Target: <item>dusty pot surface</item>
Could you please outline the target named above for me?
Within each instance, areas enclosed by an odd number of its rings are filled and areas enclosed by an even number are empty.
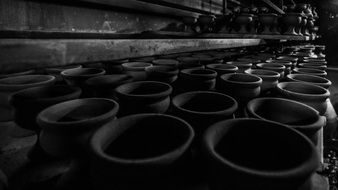
[[[12,73],[14,72],[8,73],[0,73],[0,79],[5,78],[18,76],[25,75],[30,75],[35,73],[35,70],[31,69],[33,70],[29,70],[20,72],[16,72]]]
[[[327,75],[327,73],[325,71],[317,69],[307,68],[295,68],[291,71],[293,71],[292,73],[306,74],[313,75],[321,77],[326,77]]]
[[[83,86],[86,80],[92,77],[100,76],[105,74],[105,70],[104,69],[94,68],[77,68],[73,69],[67,69],[61,72],[61,74],[64,78],[68,85],[84,87]]]
[[[203,142],[204,153],[207,160],[207,166],[211,171],[207,173],[209,180],[209,185],[211,189],[252,189],[256,190],[261,189],[275,189],[279,190],[292,189],[311,189],[311,183],[310,178],[319,166],[319,158],[313,143],[301,133],[285,125],[273,122],[255,119],[233,119],[219,122],[209,127],[204,135]],[[284,160],[277,165],[276,160]]]
[[[120,118],[107,124],[95,132],[90,141],[90,147],[92,150],[92,159],[91,174],[93,182],[98,189],[111,189],[115,187],[120,183],[125,188],[135,185],[139,187],[145,185],[149,187],[156,186],[155,184],[160,183],[169,175],[175,175],[174,171],[180,164],[184,164],[183,160],[188,149],[194,137],[194,132],[191,126],[186,122],[180,118],[168,115],[158,114],[136,114]]]
[[[320,116],[318,112],[313,108],[303,103],[291,100],[279,98],[258,98],[250,101],[247,105],[247,110],[248,116],[260,119],[278,122],[289,126],[297,130],[305,135],[310,138],[315,145],[317,145],[318,136],[317,132],[324,126],[326,122],[326,118],[324,116]]]
[[[210,125],[218,121],[228,118],[228,119],[233,118],[233,114],[237,109],[238,105],[235,99],[227,95],[220,93],[208,91],[194,91],[181,94],[174,97],[172,101],[173,109],[174,114],[184,119],[190,123],[194,128],[197,134],[201,135],[204,130]]]
[[[154,66],[146,68],[146,71],[148,80],[164,82],[169,84],[175,82],[178,77],[179,70],[175,67],[158,65],[156,66]]]
[[[252,67],[252,63],[250,62],[233,61],[232,61],[228,62],[225,63],[233,65],[237,67],[238,67],[238,71],[236,72],[240,73],[244,73],[244,71],[251,68]]]
[[[153,65],[158,65],[167,66],[174,67],[178,67],[179,63],[180,62],[174,59],[156,59],[152,61]]]
[[[169,84],[161,82],[153,81],[140,81],[136,82],[128,83],[118,86],[116,89],[116,93],[118,100],[120,104],[120,115],[126,115],[138,113],[162,113],[166,112],[170,104],[170,98],[169,96],[172,92],[172,88]]]
[[[152,64],[151,63],[141,62],[129,62],[127,63],[123,63],[122,65],[123,71],[124,69],[125,74],[132,76],[134,81],[146,80],[147,76],[145,69],[152,66]]]
[[[213,70],[207,69],[183,69],[185,70],[181,70],[180,75],[180,81],[179,79],[180,86],[183,90],[184,91],[203,90],[211,90],[215,89],[217,72]]]
[[[40,134],[40,145],[45,151],[51,155],[59,157],[66,157],[78,155],[84,155],[88,150],[88,142],[89,138],[96,129],[115,118],[115,116],[119,109],[118,103],[110,99],[94,98],[90,98],[86,99],[80,99],[72,100],[60,103],[47,108],[38,114],[37,121],[42,130]]]
[[[260,63],[256,65],[257,68],[262,69],[274,71],[279,73],[280,74],[280,78],[284,78],[284,76],[286,68],[283,64],[277,63]]]
[[[331,86],[332,82],[329,80],[325,78],[312,75],[304,74],[289,74],[287,77],[287,79],[291,82],[304,82],[309,83],[323,87],[327,89]]]
[[[327,106],[327,105],[326,101],[330,94],[328,90],[322,87],[315,85],[307,83],[301,82],[282,82],[277,85],[277,89],[278,89],[280,95],[284,98],[295,100],[301,102],[310,106],[314,108],[322,115],[326,112]]]
[[[260,95],[261,90],[262,80],[260,77],[253,75],[249,74],[235,73],[233,74],[225,74],[221,76],[221,82],[220,80],[221,85],[219,90],[224,93],[228,94],[233,97],[239,102],[245,103],[246,102]]]
[[[249,69],[245,71],[245,73],[254,75],[259,77],[262,79],[261,92],[263,93],[270,90],[275,88],[276,87],[278,83],[278,79],[280,78],[280,74],[277,72],[269,70],[259,69]]]
[[[22,90],[15,93],[11,95],[10,100],[11,104],[14,109],[14,115],[15,121],[20,127],[35,131],[41,131],[36,122],[36,118],[39,112],[48,107],[55,104],[69,100],[75,99],[79,97],[81,93],[81,89],[77,87],[58,85],[54,86],[49,86],[35,87]]]
[[[327,68],[328,67],[324,64],[316,63],[309,62],[307,63],[299,63],[298,66],[300,68],[308,68],[317,69],[325,71]]]

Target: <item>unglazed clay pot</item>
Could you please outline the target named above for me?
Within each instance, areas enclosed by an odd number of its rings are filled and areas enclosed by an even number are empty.
[[[121,64],[129,62],[129,59],[121,59],[123,60],[118,60],[106,61],[102,62],[103,67],[102,67],[106,72],[106,74],[121,74],[123,73],[123,69],[121,65]]]
[[[260,77],[254,75],[238,73],[234,73],[232,74],[225,74],[221,76],[220,87],[219,91],[220,91],[229,95],[233,97],[241,104],[246,104],[246,102],[260,95],[261,90],[262,80]]]
[[[177,68],[179,64],[179,61],[178,61],[174,59],[156,59],[152,61],[153,65],[169,66],[172,67]]]
[[[327,75],[327,73],[325,71],[317,69],[307,68],[294,68],[292,71],[292,73],[305,74],[306,74],[322,77],[326,77]]]
[[[204,69],[204,65],[203,65],[199,63],[199,59],[195,57],[179,57],[177,58],[180,62],[178,66],[180,70],[193,68],[200,69]]]
[[[123,74],[119,74],[117,75],[104,75],[90,78],[85,82],[89,89],[92,97],[105,98],[115,99],[115,88],[123,84],[128,83],[133,81],[133,78],[129,75]]]
[[[289,126],[297,130],[305,135],[316,145],[318,144],[318,132],[326,123],[326,119],[324,116],[320,116],[318,112],[313,108],[303,103],[291,100],[279,98],[258,98],[250,101],[247,106],[247,110],[248,116],[260,119],[278,122]]]
[[[5,78],[18,76],[25,75],[31,75],[35,73],[35,70],[31,69],[33,70],[28,70],[20,72],[3,73],[0,73],[0,79]]]
[[[147,79],[147,75],[145,69],[152,66],[152,64],[151,63],[141,62],[129,62],[127,63],[123,63],[122,66],[123,69],[125,74],[127,74],[133,77],[133,80],[136,81],[146,80]]]
[[[177,68],[177,67],[166,66],[158,65],[159,66],[154,66],[146,68],[146,71],[148,80],[154,81],[158,81],[168,83],[172,83],[177,80],[179,71]]]
[[[315,85],[307,83],[301,82],[282,82],[277,85],[277,88],[281,97],[298,101],[308,105],[314,108],[322,115],[326,112],[327,107],[327,103],[326,101],[330,94],[328,90],[322,87]]]
[[[260,14],[259,16],[259,20],[262,25],[263,25],[263,32],[262,30],[261,34],[275,34],[272,30],[271,31],[272,27],[276,21],[278,17],[277,14],[271,13],[266,13],[264,14]]]
[[[210,64],[205,66],[207,67],[205,68],[210,69],[216,71],[218,76],[223,75],[221,74],[236,73],[234,72],[238,71],[238,67],[234,65],[226,64]]]
[[[280,79],[283,79],[285,74],[286,67],[284,65],[277,63],[260,63],[256,65],[257,68],[262,69],[274,71],[280,74]]]
[[[262,79],[261,92],[262,93],[264,93],[275,88],[276,87],[278,83],[278,79],[280,78],[280,74],[277,72],[268,70],[260,69],[249,69],[245,71],[245,73],[254,75],[259,77]]]
[[[298,35],[300,34],[296,33],[295,28],[299,26],[301,24],[302,18],[300,13],[286,13],[284,17],[283,18],[283,22],[284,24],[287,28],[286,32],[283,33],[286,35]]]
[[[331,81],[325,78],[312,75],[304,74],[290,74],[288,75],[287,76],[287,80],[289,80],[291,82],[304,82],[320,86],[325,88],[328,89],[331,85],[332,84]]]
[[[237,67],[238,67],[238,71],[236,72],[240,73],[244,73],[244,71],[251,68],[253,64],[250,62],[233,61],[232,61],[228,62],[225,63],[233,65]]]
[[[209,186],[211,190],[230,189],[236,189],[240,190],[249,189],[255,190],[268,189],[280,190],[291,189],[311,189],[312,184],[310,178],[319,166],[319,161],[317,152],[313,144],[309,139],[299,132],[285,125],[273,122],[255,119],[233,119],[219,122],[209,127],[204,135],[203,142],[204,153],[206,158],[206,163],[209,170],[208,177]],[[276,160],[283,160],[277,164]]]
[[[127,83],[120,86],[116,88],[116,93],[120,107],[120,115],[128,115],[138,113],[162,113],[166,112],[169,107],[170,103],[170,98],[169,96],[172,92],[172,88],[169,84],[161,82],[153,81],[139,81],[137,82]]]
[[[324,70],[324,72],[327,68],[328,67],[324,64],[316,63],[309,62],[307,63],[299,63],[298,66],[300,68],[311,68],[315,69]]]
[[[51,155],[59,157],[72,157],[76,155],[85,155],[88,150],[88,140],[94,131],[106,123],[114,119],[117,112],[118,112],[119,106],[115,101],[109,99],[95,98],[89,98],[87,99],[80,99],[72,100],[60,103],[47,108],[38,114],[37,121],[42,130],[40,136],[40,144],[45,151]]]
[[[58,83],[62,83],[64,80],[62,76],[61,77],[61,72],[68,69],[82,68],[82,66],[80,65],[69,65],[67,66],[51,68],[46,68],[45,71],[48,75],[51,75],[55,77],[56,78],[56,82]]]
[[[186,163],[185,162],[187,151],[194,137],[194,132],[191,126],[186,122],[180,118],[168,115],[158,114],[136,114],[120,118],[107,124],[95,132],[90,141],[90,147],[92,151],[91,174],[92,183],[94,187],[105,190],[118,188],[119,189],[157,189],[164,186],[168,187],[175,182],[175,176],[179,175]]]
[[[254,16],[253,14],[243,13],[239,15],[238,15],[235,20],[235,21],[240,27],[240,28],[238,32],[238,33],[243,34],[249,33],[248,28],[247,30],[248,25],[250,25],[253,21],[253,16]]]
[[[76,68],[74,69],[67,69],[61,72],[61,74],[67,83],[69,85],[74,86],[78,86],[84,89],[84,85],[86,80],[92,77],[100,76],[105,74],[105,70],[104,69],[94,68]]]
[[[278,60],[278,59],[276,60],[268,60],[265,62],[270,63],[275,63],[283,65],[286,67],[285,71],[285,75],[290,74],[292,69],[293,65],[291,61],[282,60]]]
[[[235,99],[227,95],[221,93],[206,91],[194,91],[181,94],[174,97],[172,101],[173,109],[173,113],[178,116],[189,122],[193,127],[197,135],[201,135],[206,128],[212,124],[220,120],[234,118],[233,114],[237,109],[238,105]]]
[[[211,90],[215,89],[217,72],[213,70],[207,69],[183,69],[185,70],[181,70],[179,82],[179,89],[183,91],[184,92],[188,91],[201,90]]]

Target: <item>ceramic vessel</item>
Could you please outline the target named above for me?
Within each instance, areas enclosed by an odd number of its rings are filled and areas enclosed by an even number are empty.
[[[319,166],[319,161],[317,152],[313,144],[309,139],[299,132],[287,126],[273,122],[255,119],[233,119],[219,122],[209,127],[204,135],[203,142],[204,153],[206,158],[206,164],[209,169],[208,176],[209,186],[211,190],[228,189],[263,189],[272,189],[276,190],[295,189],[311,189],[311,183],[310,178]],[[276,160],[284,160],[277,165]],[[268,142],[269,146],[266,146]],[[295,156],[296,152],[298,156]]]
[[[233,114],[237,109],[238,105],[235,99],[227,95],[215,92],[205,91],[194,91],[181,94],[174,97],[172,101],[173,109],[173,113],[178,116],[189,122],[193,127],[197,135],[200,136],[207,127],[216,122],[225,119],[229,119],[234,117]]]
[[[226,64],[210,64],[205,66],[207,67],[205,68],[210,69],[216,71],[218,76],[221,76],[223,74],[234,73],[238,71],[238,67],[234,65]]]
[[[288,75],[287,76],[287,80],[289,80],[291,82],[302,82],[309,83],[320,86],[327,89],[331,86],[332,82],[329,80],[325,78],[312,75],[304,74],[290,74]]]
[[[120,110],[119,115],[128,115],[138,113],[162,113],[166,112],[169,107],[170,103],[170,98],[169,96],[172,92],[172,88],[169,84],[161,82],[153,81],[140,81],[136,82],[128,83],[118,86],[116,89],[116,93],[118,101],[120,105]]]
[[[91,175],[92,183],[96,188],[103,189],[157,189],[164,186],[168,187],[175,182],[175,176],[180,175],[185,164],[185,160],[188,149],[194,137],[194,132],[191,126],[186,122],[180,118],[168,115],[158,114],[135,114],[118,119],[105,125],[94,133],[90,141],[90,147],[92,154]]]
[[[286,75],[290,74],[293,67],[293,65],[291,61],[281,60],[269,60],[265,62],[270,63],[275,63],[280,64],[285,66],[285,75]]]
[[[249,25],[253,22],[253,17],[254,15],[246,13],[241,13],[243,14],[238,15],[235,20],[235,21],[240,27],[240,28],[237,33],[244,34],[249,33],[248,26]]]
[[[77,68],[73,69],[67,69],[61,72],[61,74],[67,83],[69,85],[74,86],[78,86],[82,88],[84,91],[85,86],[84,85],[86,80],[92,77],[95,77],[100,76],[105,74],[105,70],[104,69],[94,68]]]
[[[65,70],[70,69],[82,68],[82,65],[69,65],[67,66],[51,68],[46,68],[45,71],[48,75],[51,75],[55,77],[56,78],[56,82],[58,83],[62,83],[64,80],[62,76],[61,77],[61,72]]]
[[[322,87],[315,85],[307,83],[301,82],[282,82],[277,85],[277,88],[281,97],[289,99],[298,101],[308,105],[314,108],[322,115],[326,112],[327,108],[327,103],[326,101],[330,94],[328,90]]]
[[[47,108],[38,114],[37,121],[42,130],[40,134],[40,146],[49,154],[58,157],[71,157],[85,155],[88,153],[88,141],[93,132],[106,123],[114,119],[119,107],[118,103],[112,100],[99,98],[89,98],[87,99],[80,99],[72,100],[60,103]]]
[[[180,70],[187,69],[196,68],[200,69],[204,69],[204,65],[203,65],[199,63],[199,59],[195,57],[179,57],[177,58],[180,62],[178,67]]]
[[[130,62],[126,63],[123,63],[122,66],[123,69],[125,74],[132,76],[134,81],[140,81],[145,80],[147,79],[147,75],[145,69],[152,66],[152,64],[151,63],[141,62]]]
[[[250,62],[233,61],[232,61],[228,62],[225,63],[233,65],[237,67],[238,67],[238,71],[236,72],[240,73],[244,73],[244,71],[251,68],[253,64]]]
[[[177,68],[177,67],[166,66],[158,65],[159,66],[154,66],[146,68],[146,71],[148,80],[154,81],[158,81],[168,83],[170,84],[177,80],[179,71]]]
[[[286,13],[284,17],[283,18],[283,22],[287,29],[284,33],[286,35],[300,35],[295,31],[296,27],[297,27],[301,24],[302,18],[300,13]]]
[[[276,87],[278,83],[279,77],[280,79],[280,74],[277,72],[268,70],[260,69],[250,69],[245,71],[246,74],[251,74],[259,77],[262,79],[261,92],[261,93],[265,93],[276,88]]]
[[[156,59],[152,61],[153,65],[169,66],[172,67],[177,68],[179,64],[179,61],[178,61],[174,59]]]
[[[260,63],[256,65],[257,68],[262,69],[274,71],[280,74],[280,79],[283,79],[285,74],[286,67],[284,65],[277,63]]]
[[[324,64],[316,63],[309,62],[307,63],[299,63],[298,66],[300,68],[308,68],[317,69],[325,71],[327,68],[328,67]]]
[[[35,73],[35,70],[31,69],[33,70],[28,70],[20,72],[16,72],[4,73],[0,73],[0,79],[5,78],[18,76],[25,75],[31,75]]]
[[[211,15],[199,15],[198,20],[199,25],[200,23],[201,28],[201,32],[211,32],[213,29],[213,25],[215,20],[215,16]]]
[[[216,78],[217,74],[216,71],[208,69],[183,69],[185,70],[181,70],[180,74],[179,85],[180,85],[179,89],[184,92],[186,91],[203,90],[211,90],[215,89],[216,82]]]
[[[277,18],[277,14],[271,13],[263,13],[265,14],[260,14],[259,16],[259,20],[263,27],[263,29],[261,33],[262,34],[266,34],[268,35],[275,34],[272,30],[272,28],[278,17]]]
[[[327,73],[325,71],[317,69],[303,68],[294,68],[292,71],[292,73],[302,74],[306,74],[322,77],[326,77],[327,75]]]
[[[191,33],[195,32],[195,31],[193,27],[197,22],[197,18],[195,17],[189,16],[185,16],[182,18],[182,22],[185,24],[185,28],[184,30],[185,32],[189,32]]]
[[[109,75],[114,74],[121,74],[123,73],[123,69],[121,65],[121,64],[129,62],[129,59],[124,59],[120,60],[104,61],[102,63],[103,67],[102,68],[107,72],[105,73]]]

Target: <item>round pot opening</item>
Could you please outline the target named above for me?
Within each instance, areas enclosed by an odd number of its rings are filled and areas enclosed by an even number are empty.
[[[134,96],[138,96],[153,95],[160,94],[168,92],[170,93],[172,89],[168,84],[159,82],[147,81],[141,81],[143,82],[138,82],[128,83],[117,87],[116,91],[122,94],[124,94]]]

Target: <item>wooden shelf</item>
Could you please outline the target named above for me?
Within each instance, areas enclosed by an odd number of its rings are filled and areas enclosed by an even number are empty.
[[[275,40],[280,40],[285,41],[283,40],[290,41],[307,41],[312,40],[315,38],[308,36],[303,36],[285,35],[273,35],[255,34],[232,34],[214,33],[205,33],[207,34],[203,34],[199,35],[199,37],[208,38],[237,38],[256,39]]]
[[[183,52],[207,50],[225,48],[229,48],[260,45],[266,42],[261,39],[115,39],[41,39],[0,39],[0,71],[5,72],[25,70],[33,68],[41,68],[62,66],[72,64],[95,62],[115,60],[128,58],[148,56]]]
[[[277,6],[272,2],[269,0],[260,0],[262,1],[266,4],[271,8],[276,11],[280,14],[285,14],[285,13],[282,9]]]

